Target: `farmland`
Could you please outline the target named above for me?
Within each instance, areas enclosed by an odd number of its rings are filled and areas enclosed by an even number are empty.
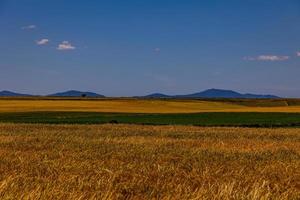
[[[300,110],[299,101],[295,100],[239,100],[235,99],[219,100],[210,100],[168,99],[103,99],[57,98],[34,98],[8,99],[4,98],[0,100],[0,122],[7,123],[33,123],[56,124],[101,124],[110,123],[133,124],[164,125],[186,125],[209,126],[271,127],[300,127]]]
[[[250,100],[209,100],[177,99],[168,99],[164,100],[160,99],[122,99],[118,98],[114,99],[90,99],[50,98],[52,99],[44,98],[36,98],[12,99],[2,98],[0,101],[0,112],[23,112],[46,111],[82,112],[95,112],[118,113],[188,113],[211,112],[282,112],[295,113],[300,112],[300,100]]]
[[[99,99],[29,98],[13,99],[1,98],[0,103],[0,199],[238,199],[300,199],[300,109],[299,102],[295,100],[206,100],[160,99]]]
[[[300,127],[300,113],[286,113],[280,112],[276,113],[266,112],[268,113],[256,112],[218,112],[196,113],[182,113],[158,114],[124,113],[111,113],[89,112],[27,112],[17,113],[14,112],[10,113],[0,113],[0,122],[5,123],[35,123],[46,124],[105,124],[109,123],[116,124],[131,124],[154,125],[184,125],[207,126],[226,126],[249,127]]]
[[[280,199],[298,199],[300,195],[300,129],[273,129],[196,127],[186,126],[150,126],[128,125],[47,125],[0,124],[0,199],[129,199]]]
[[[300,200],[300,25],[300,0],[285,0],[187,1],[156,0],[109,1],[0,0],[0,200]]]

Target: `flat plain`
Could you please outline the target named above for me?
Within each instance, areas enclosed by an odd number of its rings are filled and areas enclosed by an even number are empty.
[[[0,99],[0,122],[7,123],[33,123],[56,124],[101,124],[110,123],[133,124],[164,125],[186,125],[209,126],[228,126],[251,127],[300,127],[300,101],[296,99],[254,99],[250,100],[244,99],[215,99],[211,100],[201,99],[135,99],[121,98],[111,99],[67,98],[45,98],[33,97],[31,98],[4,98]]]
[[[287,113],[296,112],[300,112],[300,100],[251,100],[209,100],[181,99],[122,99],[118,98],[114,99],[96,99],[64,98],[34,98],[0,98],[0,112],[24,112],[47,111],[82,112],[95,112],[118,113],[188,113],[211,112],[289,112]]]
[[[296,128],[283,129],[245,128],[174,126],[111,125],[62,125],[0,124],[0,199],[250,199],[300,199],[300,129]]]
[[[31,98],[17,99],[1,98],[0,103],[0,199],[229,199],[243,200],[262,199],[300,199],[300,105],[298,100],[202,100],[161,99],[157,100],[133,99],[67,99]]]

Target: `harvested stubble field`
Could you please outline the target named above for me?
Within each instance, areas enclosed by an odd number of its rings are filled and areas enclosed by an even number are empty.
[[[53,111],[70,112],[96,112],[119,113],[188,113],[211,112],[277,112],[300,113],[300,100],[291,101],[281,100],[238,100],[233,99],[229,100],[205,100],[183,99],[168,99],[164,100],[158,99],[119,99],[121,98],[113,99],[94,99],[62,98],[41,98],[35,97],[33,98],[15,98],[11,99],[7,98],[0,98],[0,112],[33,112],[48,111],[55,112]]]
[[[130,199],[296,199],[300,199],[300,129],[296,128],[291,129],[217,128],[210,127],[174,126],[108,125],[62,125],[0,124],[0,199]]]

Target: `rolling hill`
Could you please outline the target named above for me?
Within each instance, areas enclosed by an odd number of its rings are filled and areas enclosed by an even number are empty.
[[[27,97],[32,96],[33,96],[33,95],[18,93],[13,92],[5,90],[4,91],[0,91],[0,97],[24,97],[29,96]]]
[[[85,92],[73,90],[68,90],[70,91],[61,92],[48,95],[46,96],[57,97],[80,97],[84,95],[87,97],[105,97],[104,95],[96,94],[98,93],[89,92]]]
[[[273,98],[280,98],[280,97],[273,95],[268,95],[252,94],[246,93],[248,94],[242,94],[238,92],[230,90],[216,89],[209,89],[204,91],[196,93],[184,95],[169,95],[158,93],[151,94],[143,97],[144,98],[245,98],[260,99]]]
[[[160,93],[155,93],[144,96],[134,96],[137,98],[235,98],[240,99],[238,98],[259,99],[276,99],[281,97],[279,97],[274,95],[256,94],[252,94],[248,93],[244,94],[231,90],[215,89],[209,89],[201,92],[184,95],[168,95]],[[98,97],[102,98],[106,96],[92,92],[86,92],[74,90],[70,90],[68,91],[55,93],[53,94],[47,95],[45,96],[52,97],[83,97],[81,96],[90,97]],[[0,92],[0,97],[28,97],[33,96],[35,95],[17,93],[5,90]]]
[[[161,93],[152,93],[154,94],[150,94],[143,97],[148,98],[168,98],[173,96],[166,95]]]

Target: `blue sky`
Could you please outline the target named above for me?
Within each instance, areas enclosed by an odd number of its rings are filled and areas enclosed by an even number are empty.
[[[112,0],[108,1],[40,0],[0,0],[0,90],[11,90],[19,92],[38,94],[46,94],[71,89],[97,92],[109,96],[119,96],[142,95],[154,92],[160,92],[170,94],[183,94],[196,92],[210,88],[233,89],[241,92],[268,93],[291,97],[300,97],[300,0],[211,0],[202,1],[190,0]]]

